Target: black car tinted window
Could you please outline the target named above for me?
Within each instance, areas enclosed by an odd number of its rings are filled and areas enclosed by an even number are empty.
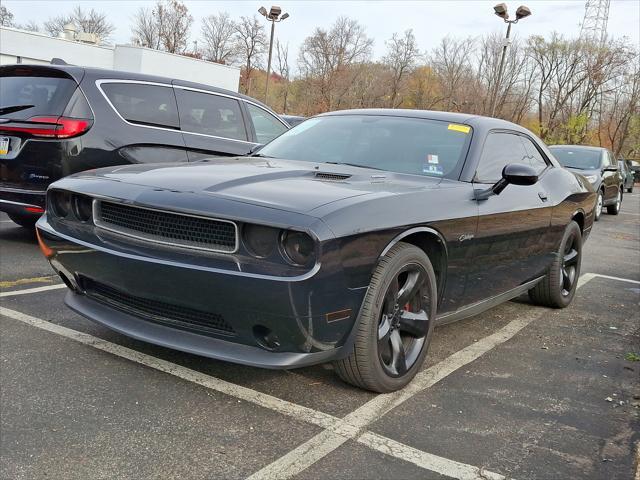
[[[248,103],[246,103],[256,133],[257,141],[260,143],[267,143],[283,133],[287,128],[276,118],[265,110]]]
[[[581,148],[553,147],[549,147],[554,156],[562,166],[579,169],[587,170],[600,168],[602,154],[601,150]]]
[[[183,131],[247,141],[247,135],[238,100],[223,96],[180,89],[175,90],[178,100],[181,125]]]
[[[531,165],[530,158],[520,135],[507,133],[491,133],[486,139],[481,157],[476,173],[475,181],[486,183],[496,183],[502,176],[502,171],[505,166],[512,163],[520,163]]]
[[[378,115],[337,115],[309,119],[284,133],[261,149],[258,154],[278,158],[309,161],[321,163],[326,162],[346,163],[395,172],[442,177],[450,176],[454,177],[466,154],[472,131],[471,126],[418,118]]]
[[[127,121],[139,124],[179,129],[179,123],[176,102],[173,88],[146,84],[124,83],[103,83],[101,87],[117,111]]]
[[[1,76],[0,81],[0,115],[5,118],[18,119],[27,119],[34,116],[61,116],[77,85],[74,80],[67,78],[56,78],[40,76]]]
[[[547,166],[547,163],[544,158],[531,139],[523,136],[519,136],[524,145],[527,155],[526,159],[532,167],[536,170],[538,174],[544,170]]]

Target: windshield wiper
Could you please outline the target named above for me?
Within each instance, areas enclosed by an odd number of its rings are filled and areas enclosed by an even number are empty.
[[[564,165],[565,168],[573,168],[582,170],[586,170],[587,169],[582,167],[571,165]]]
[[[12,106],[0,107],[0,115],[11,113],[34,107],[34,105],[14,105],[16,106]]]
[[[344,162],[339,162],[327,161],[329,162],[324,162],[322,163],[328,164],[339,165],[343,165],[362,168],[378,170],[382,170],[384,169],[380,168],[369,166],[352,163]]]
[[[251,156],[251,157],[268,158],[274,158],[276,157],[265,155],[266,154],[256,153],[249,156]]]

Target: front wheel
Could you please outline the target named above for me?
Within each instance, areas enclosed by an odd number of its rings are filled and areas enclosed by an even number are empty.
[[[576,291],[581,267],[582,245],[582,234],[579,226],[575,221],[571,221],[567,227],[563,236],[559,250],[546,276],[533,288],[529,292],[530,299],[537,304],[554,308],[565,308],[571,303]]]
[[[619,189],[617,193],[616,202],[612,205],[607,207],[607,213],[613,215],[618,215],[620,211],[622,200],[622,189]]]
[[[627,188],[627,193],[633,193],[633,187],[634,189],[633,184],[632,186]]]
[[[419,370],[424,361],[431,338],[436,316],[437,294],[435,274],[428,256],[418,247],[404,243],[397,243],[381,260],[374,273],[357,321],[354,347],[350,357],[334,362],[337,374],[345,381],[359,387],[381,393],[394,391],[402,388],[409,383]]]
[[[603,194],[601,190],[599,190],[597,196],[596,204],[595,206],[595,210],[594,221],[599,221],[600,218],[602,213],[603,205]]]

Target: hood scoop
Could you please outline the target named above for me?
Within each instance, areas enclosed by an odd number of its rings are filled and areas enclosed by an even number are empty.
[[[352,176],[348,174],[333,173],[321,172],[316,172],[315,177],[316,179],[324,181],[334,181],[336,182],[343,181],[350,178]]]

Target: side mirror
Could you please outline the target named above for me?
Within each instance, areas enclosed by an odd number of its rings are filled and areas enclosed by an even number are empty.
[[[498,195],[510,184],[524,186],[528,186],[533,185],[538,182],[538,175],[535,169],[528,165],[517,163],[513,163],[505,166],[502,172],[502,179],[492,186],[485,190],[476,190],[475,193],[476,200],[484,200],[493,195]]]

